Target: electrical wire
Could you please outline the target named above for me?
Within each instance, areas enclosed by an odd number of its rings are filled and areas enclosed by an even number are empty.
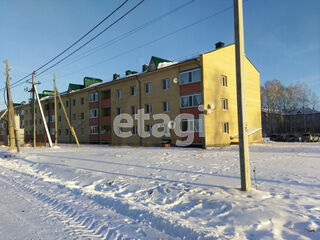
[[[130,0],[126,0],[121,4],[114,10],[103,19],[86,33],[72,44],[68,47],[53,58],[35,70],[33,71],[36,72],[43,68],[49,64],[62,55],[78,43],[93,31],[109,18],[122,7]],[[14,83],[13,84],[20,82],[29,77],[33,74],[31,73],[18,80]]]

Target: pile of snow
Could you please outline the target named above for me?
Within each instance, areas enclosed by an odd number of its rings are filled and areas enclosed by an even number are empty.
[[[57,236],[66,239],[70,238],[113,239],[320,239],[320,160],[320,149],[318,143],[270,143],[266,144],[251,146],[251,164],[256,174],[256,183],[253,179],[253,188],[247,192],[239,191],[239,163],[237,146],[207,149],[107,147],[103,146],[83,146],[79,149],[69,145],[63,145],[59,148],[23,148],[20,154],[7,152],[5,147],[0,147],[0,190],[5,193],[0,202],[0,235],[7,239],[13,236],[20,238],[53,239]],[[13,231],[12,224],[34,227],[19,231]]]

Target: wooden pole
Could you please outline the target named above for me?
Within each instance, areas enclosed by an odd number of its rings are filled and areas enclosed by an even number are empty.
[[[248,144],[247,121],[246,102],[245,87],[244,64],[245,59],[244,46],[243,20],[243,15],[242,0],[234,0],[234,16],[235,38],[235,51],[236,73],[237,97],[238,123],[239,139],[240,170],[241,178],[241,190],[246,191],[250,188],[251,184],[250,173],[250,168],[249,149]]]
[[[10,80],[9,74],[10,68],[9,70],[8,60],[5,60],[6,70],[6,79],[7,97],[7,101],[8,107],[7,105],[8,111],[8,124],[9,140],[8,144],[9,146],[9,150],[13,150],[15,145],[14,133],[14,129],[13,120],[14,122],[12,111],[13,113],[13,105],[11,96],[9,78]]]
[[[2,114],[0,117],[0,120],[3,118],[8,111],[8,109],[6,109]]]
[[[33,147],[36,147],[36,120],[35,103],[35,92],[34,88],[35,84],[35,78],[34,80],[35,74],[35,72],[33,72],[32,75],[32,103],[33,115],[32,114],[33,121]]]
[[[71,124],[66,111],[62,100],[59,92],[56,87],[55,90],[57,94],[62,107],[62,109],[64,113],[67,123],[70,129],[71,133],[75,139],[77,146],[80,147],[80,146],[77,136],[73,127]]]
[[[40,99],[38,93],[36,85],[33,85],[33,86],[35,93],[38,103],[40,112],[41,113],[41,117],[42,117],[46,133],[48,138],[49,146],[52,147],[52,142],[51,137],[47,124],[43,111]]]
[[[58,123],[57,108],[57,102],[56,95],[57,97],[56,88],[56,78],[54,73],[53,75],[54,91],[54,104],[55,120],[55,146],[57,146],[58,138]]]

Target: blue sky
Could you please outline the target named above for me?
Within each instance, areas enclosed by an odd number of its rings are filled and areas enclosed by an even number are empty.
[[[68,83],[82,83],[83,77],[87,76],[100,78],[106,81],[111,81],[113,72],[123,75],[127,69],[141,71],[141,65],[148,63],[152,55],[177,61],[191,57],[196,54],[212,50],[216,42],[221,41],[229,44],[234,42],[233,13],[231,9],[197,24],[157,41],[159,38],[233,5],[233,0],[196,0],[173,14],[112,45],[101,49],[93,54],[83,57],[85,52],[153,19],[191,0],[145,0],[145,2],[124,19],[76,54],[50,71],[36,79],[43,83],[38,86],[39,90],[52,89],[52,73],[57,75],[57,85],[61,92],[67,89]],[[261,74],[261,84],[268,80],[277,79],[286,85],[299,81],[305,83],[320,96],[320,0],[249,0],[244,3],[245,50],[247,55],[259,70]],[[2,61],[8,58],[11,69],[12,83],[30,73],[63,50],[85,33],[114,9],[124,1],[82,0],[0,0],[0,7],[1,11],[0,16],[1,35],[0,54]],[[26,84],[13,89],[13,98],[16,103],[28,99],[29,93],[24,91]],[[97,33],[139,1],[131,0],[120,11],[101,26],[94,32]],[[0,88],[4,87],[5,77],[3,74],[0,83]],[[0,108],[4,108],[4,103],[1,97]],[[144,47],[136,48],[147,43]],[[2,67],[4,73],[4,63]]]

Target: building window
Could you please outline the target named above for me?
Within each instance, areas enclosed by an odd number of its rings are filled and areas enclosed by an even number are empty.
[[[151,114],[152,112],[152,105],[150,104],[146,104],[145,107],[145,113],[147,114]]]
[[[55,122],[55,115],[51,115],[51,122]]]
[[[58,121],[61,122],[61,116],[58,116]]]
[[[222,107],[223,110],[228,110],[228,99],[221,99]]]
[[[46,122],[48,123],[49,121],[49,116],[47,114],[45,117]],[[36,123],[37,125],[37,121],[36,119]]]
[[[123,90],[119,89],[117,91],[117,98],[120,99],[122,98],[122,91]]]
[[[221,84],[223,87],[227,87],[228,86],[227,81],[227,76],[223,75],[221,75]]]
[[[94,126],[90,126],[90,134],[98,134],[99,130],[98,132],[98,126],[96,125],[92,125]]]
[[[202,104],[201,94],[199,93],[196,94],[188,95],[181,96],[181,108],[197,107],[201,104]]]
[[[99,133],[104,134],[111,134],[111,126],[109,125],[105,125],[101,126],[101,132]]]
[[[150,82],[148,83],[146,83],[145,86],[145,92],[147,93],[151,93],[152,91],[152,83]]]
[[[84,105],[85,104],[85,100],[83,96],[81,99],[81,105]]]
[[[61,135],[61,129],[58,129],[58,135]]]
[[[135,124],[132,128],[132,133],[133,135],[137,135],[137,127]]]
[[[73,99],[73,106],[76,106],[76,99]]]
[[[81,114],[81,120],[84,120],[85,119],[85,115],[83,111]]]
[[[122,113],[122,109],[121,108],[117,108],[117,115],[120,115]]]
[[[74,112],[72,116],[73,120],[76,120],[76,114]]]
[[[181,131],[184,132],[200,132],[200,129],[202,129],[202,123],[201,119],[182,119],[181,124]]]
[[[137,111],[136,106],[131,106],[131,114],[134,115],[138,112]]]
[[[81,128],[81,135],[84,136],[85,136],[85,129],[83,128]]]
[[[170,102],[166,101],[167,102],[163,102],[163,111],[165,112],[169,112],[170,110]]]
[[[66,103],[66,107],[69,107],[69,101],[67,99]]]
[[[50,131],[51,131],[51,135],[54,135],[55,133],[55,128],[51,128]]]
[[[132,86],[130,89],[130,92],[131,96],[136,96],[136,86]]]
[[[65,129],[66,131],[66,136],[69,136],[69,129]]]
[[[40,117],[39,122],[40,126],[42,123],[42,119]]]
[[[148,136],[152,135],[152,125],[151,124],[147,124],[146,126],[145,124],[145,131],[150,135]]]
[[[93,92],[91,93],[90,93],[89,97],[89,101],[92,102],[97,102],[99,97],[99,96],[98,92]]]
[[[166,79],[162,80],[162,86],[163,90],[166,90],[170,88],[170,83],[169,79]]]
[[[97,118],[98,116],[98,109],[96,108],[94,109],[90,109],[90,118]]]
[[[228,122],[224,122],[222,128],[223,126],[223,133],[225,134],[229,134],[229,123]]]
[[[180,85],[196,82],[202,81],[201,80],[201,75],[200,68],[192,70],[183,72],[180,73]]]

